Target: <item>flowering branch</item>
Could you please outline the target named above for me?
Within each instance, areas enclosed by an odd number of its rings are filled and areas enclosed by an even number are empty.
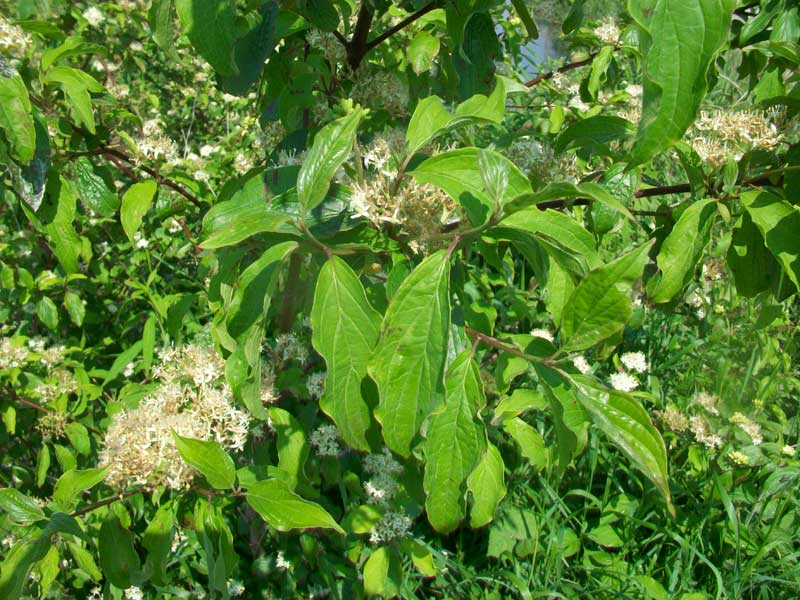
[[[469,327],[465,327],[466,334],[476,340],[513,355],[527,360],[531,362],[547,365],[551,365],[551,360],[548,358],[537,357],[526,353],[513,346],[509,345],[494,337],[484,334]]]
[[[11,400],[45,414],[55,414],[55,411],[49,409],[34,402],[18,396],[12,388],[10,391]],[[82,425],[89,431],[101,437],[102,433],[93,427],[79,423]],[[77,420],[67,417],[67,421],[72,422],[78,422]]]

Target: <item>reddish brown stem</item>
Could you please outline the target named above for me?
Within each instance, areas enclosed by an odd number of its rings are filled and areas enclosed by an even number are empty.
[[[597,53],[593,51],[588,58],[570,63],[552,71],[540,75],[532,79],[525,83],[525,87],[532,87],[546,80],[551,78],[555,75],[573,70],[589,64],[592,62]]]
[[[143,487],[127,491],[120,494],[91,504],[72,513],[71,516],[76,517],[84,515],[97,509],[132,496],[137,495],[148,491],[151,489],[148,485]]]

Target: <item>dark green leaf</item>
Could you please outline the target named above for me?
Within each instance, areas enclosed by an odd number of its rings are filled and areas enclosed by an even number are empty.
[[[122,526],[118,517],[111,512],[106,518],[101,527],[98,540],[100,566],[104,576],[114,585],[121,589],[126,589],[138,582],[141,575],[141,566],[139,557],[134,546],[134,535]]]
[[[184,32],[200,55],[222,76],[231,76],[237,74],[237,66],[234,60],[235,24],[235,6],[233,0],[175,0],[175,4]]]

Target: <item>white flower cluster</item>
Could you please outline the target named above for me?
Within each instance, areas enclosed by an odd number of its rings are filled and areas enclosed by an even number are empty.
[[[612,388],[625,392],[630,392],[638,388],[640,383],[636,376],[625,370],[620,370],[610,376],[609,380]],[[642,352],[631,352],[620,355],[620,361],[626,369],[642,374],[646,373],[649,368],[646,357]]]
[[[730,422],[738,426],[751,438],[753,445],[760,445],[763,441],[763,437],[761,429],[759,425],[740,412],[736,412],[729,418]]]
[[[110,486],[122,488],[132,485],[163,485],[175,489],[186,488],[196,474],[183,460],[174,444],[173,431],[181,436],[203,440],[214,440],[224,447],[236,451],[241,450],[246,442],[250,418],[247,413],[232,406],[232,393],[227,385],[218,382],[224,371],[224,361],[211,349],[191,345],[161,353],[162,363],[154,372],[163,383],[157,390],[143,399],[137,408],[118,413],[107,431],[99,462],[101,466],[109,466],[106,479]]]
[[[21,58],[27,50],[30,44],[30,37],[23,29],[9,21],[0,14],[0,57]]]
[[[312,432],[309,438],[309,442],[316,450],[318,455],[323,456],[338,456],[341,451],[339,443],[339,438],[338,431],[334,425],[326,424],[320,426]]]
[[[714,415],[720,415],[719,411],[717,407],[720,399],[715,395],[703,391],[696,393],[693,399],[694,403],[699,405],[707,412]]]
[[[408,114],[409,95],[408,86],[396,75],[388,71],[380,70],[372,71],[367,65],[363,65],[354,75],[355,81],[349,95],[355,103],[375,109],[382,109],[394,117],[402,117]]]
[[[577,182],[579,172],[575,155],[571,153],[557,154],[551,146],[542,144],[532,138],[522,137],[515,140],[505,152],[506,156],[517,165],[520,170],[529,177],[537,181],[550,183],[552,181],[566,181]]]
[[[389,510],[384,515],[373,527],[370,532],[370,542],[374,544],[384,544],[405,536],[411,527],[412,521],[407,515],[401,512]]]
[[[679,434],[689,428],[689,421],[686,415],[674,405],[670,405],[659,415],[669,429]]]
[[[738,162],[746,152],[754,150],[773,151],[785,138],[781,132],[784,127],[778,125],[785,118],[782,112],[767,112],[756,110],[733,111],[729,110],[718,110],[713,112],[702,111],[692,130],[694,136],[691,144],[702,160],[713,167],[722,167],[731,157]]]
[[[143,600],[143,593],[140,587],[133,586],[126,589],[124,593],[126,600]]]
[[[384,447],[381,454],[370,454],[364,458],[364,470],[372,477],[364,484],[364,488],[373,503],[387,507],[399,489],[397,478],[403,471],[403,466],[392,455],[388,449]]]
[[[272,349],[272,354],[276,363],[286,363],[293,360],[298,362],[302,367],[309,361],[309,352],[307,347],[295,333],[286,333],[278,336]]]
[[[105,15],[96,6],[91,6],[84,11],[82,15],[89,25],[93,27],[97,27],[102,24],[105,19]]]
[[[554,336],[549,330],[545,329],[534,329],[529,333],[534,337],[542,338],[550,342],[554,342]]]
[[[311,398],[317,400],[321,398],[324,392],[325,387],[326,375],[326,371],[322,371],[318,372],[315,372],[309,375],[306,379],[306,387]]]
[[[156,161],[161,161],[171,164],[176,164],[179,160],[179,150],[177,144],[163,132],[160,122],[156,119],[147,120],[143,125],[142,136],[137,143],[137,147],[140,158]]]
[[[583,375],[588,375],[593,371],[591,366],[583,355],[579,355],[572,359],[573,366]]]
[[[599,26],[594,29],[594,33],[601,42],[605,45],[615,46],[619,44],[621,32],[615,19],[611,18],[607,18],[602,20]]]
[[[711,429],[707,420],[701,415],[691,417],[689,424],[691,432],[697,441],[710,449],[716,449],[721,447],[723,443],[722,439],[719,435],[711,433]]]
[[[15,342],[13,338],[8,337],[0,338],[0,370],[4,370],[14,368],[20,368],[27,359],[30,353],[29,349],[23,345]]]
[[[402,145],[402,137],[394,130],[384,136],[376,138],[363,152],[363,161],[366,168],[363,181],[352,181],[351,207],[356,215],[368,219],[377,227],[396,227],[409,240],[409,245],[415,252],[430,250],[434,238],[440,234],[444,226],[457,209],[456,203],[445,193],[432,185],[417,183],[415,179],[406,176],[398,185],[396,163],[398,145]]]

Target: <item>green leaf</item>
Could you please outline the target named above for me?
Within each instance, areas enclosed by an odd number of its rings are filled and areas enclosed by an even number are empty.
[[[234,58],[238,71],[238,75],[222,78],[223,87],[230,92],[242,96],[246,94],[249,89],[261,76],[265,62],[275,46],[275,34],[278,15],[278,2],[274,0],[266,0],[261,5],[258,17],[253,27],[244,35],[237,40],[234,49]]]
[[[77,422],[70,422],[65,427],[65,432],[72,446],[81,454],[85,456],[89,455],[91,451],[91,444],[87,428],[83,425]]]
[[[44,79],[44,83],[58,83],[64,93],[66,101],[74,118],[79,124],[83,124],[92,135],[96,133],[94,117],[90,93],[99,93],[104,91],[103,86],[89,74],[71,67],[61,66],[55,66],[47,73]]]
[[[50,453],[48,444],[43,444],[37,453],[36,470],[36,486],[41,488],[45,481],[50,464]]]
[[[658,281],[652,291],[647,289],[653,302],[658,303],[668,302],[681,292],[691,280],[698,262],[702,259],[703,253],[710,240],[712,226],[717,213],[715,200],[705,199],[693,203],[683,212],[670,233],[662,244],[656,260],[660,271],[660,278],[651,281]]]
[[[800,289],[800,225],[800,210],[795,206],[775,195],[767,192],[745,192],[741,198],[744,206],[756,226],[762,235],[766,246],[780,263],[787,275],[794,284],[796,288]]]
[[[183,30],[196,50],[220,75],[229,76],[237,74],[237,68],[234,58],[234,45],[236,33],[235,14],[235,6],[233,0],[175,0],[175,5]]]
[[[391,598],[397,595],[402,579],[402,564],[396,552],[391,547],[381,546],[372,551],[363,568],[364,592],[368,597],[379,596],[383,598]]]
[[[363,115],[363,110],[357,107],[348,114],[330,123],[321,129],[316,135],[312,146],[299,172],[297,182],[297,193],[301,204],[306,214],[322,202],[328,192],[331,180],[338,169],[348,157],[352,149],[353,142],[357,128]]]
[[[533,17],[528,9],[527,3],[522,0],[511,0],[515,10],[518,16],[525,26],[528,38],[532,40],[538,39],[539,33],[537,26]]]
[[[44,296],[39,301],[36,306],[37,315],[39,319],[48,329],[53,330],[57,328],[59,320],[58,309],[53,300],[46,296]]]
[[[528,180],[511,161],[492,151],[469,147],[449,151],[432,157],[422,162],[411,174],[419,183],[428,183],[441,188],[464,207],[473,225],[478,226],[487,222],[495,209],[495,200],[486,190],[478,159],[480,152],[490,155],[494,164],[505,173],[507,182],[501,197],[496,199],[503,204],[516,197],[530,192],[531,188]]]
[[[29,497],[16,489],[12,488],[2,488],[0,491],[0,510],[8,517],[9,521],[17,525],[27,525],[45,519],[45,515],[41,508]]]
[[[277,407],[270,407],[269,416],[273,424],[277,438],[278,467],[288,475],[287,481],[293,490],[299,481],[305,480],[304,468],[309,452],[309,448],[306,439],[305,431],[300,423],[292,414],[285,410]]]
[[[588,348],[622,331],[631,314],[631,294],[633,283],[641,277],[648,258],[648,252],[655,241],[651,240],[610,263],[592,271],[579,283],[564,309],[561,321],[562,351],[576,351]]]
[[[75,325],[79,327],[82,325],[85,314],[85,307],[80,297],[75,292],[66,292],[64,296],[64,305],[69,315],[70,319]]]
[[[72,469],[65,471],[55,484],[52,498],[55,505],[65,511],[71,510],[79,495],[83,492],[90,489],[104,480],[108,467],[82,470]]]
[[[369,403],[362,390],[362,385],[367,374],[367,365],[379,337],[382,315],[373,309],[368,300],[364,288],[355,272],[341,258],[334,256],[323,266],[317,281],[311,317],[313,346],[325,360],[327,368],[325,391],[320,403],[321,408],[336,424],[342,438],[352,448],[368,452],[370,448],[366,435],[372,423]]]
[[[411,65],[414,72],[419,75],[430,70],[434,59],[438,55],[440,47],[440,40],[426,31],[419,31],[410,42],[406,50],[408,61]]]
[[[231,198],[214,205],[203,217],[203,240],[200,246],[205,249],[216,249],[236,244],[257,233],[275,231],[289,220],[290,215],[271,210],[268,205],[263,172],[257,172],[254,176],[250,177],[244,184]]]
[[[178,55],[175,49],[175,40],[176,36],[173,10],[174,0],[153,0],[148,11],[148,21],[153,38],[156,43],[166,54],[169,59],[173,61],[178,60]]]
[[[235,465],[232,459],[219,443],[213,440],[205,441],[181,436],[173,431],[173,437],[178,451],[185,462],[200,472],[215,489],[231,489],[235,483],[236,471]]]
[[[148,553],[145,565],[145,572],[151,572],[153,581],[157,585],[167,585],[168,577],[166,569],[167,563],[173,553],[172,545],[175,521],[175,515],[174,510],[170,504],[166,504],[159,507],[143,534],[142,544]]]
[[[620,117],[605,115],[596,115],[573,123],[557,137],[553,147],[556,152],[561,153],[571,148],[581,148],[588,147],[607,155],[611,154],[609,146],[610,142],[627,138],[635,132],[635,126],[628,121]]]
[[[480,461],[467,479],[467,486],[472,498],[472,505],[470,511],[470,527],[475,528],[482,527],[491,522],[498,506],[507,493],[507,489],[504,482],[504,462],[498,449],[489,442]]]
[[[707,78],[709,67],[728,34],[734,4],[733,0],[699,0],[692,2],[680,0],[629,0],[629,11],[645,31],[641,31],[642,47],[644,54],[643,101],[642,118],[628,162],[631,167],[646,162],[658,153],[680,140],[686,130],[693,122],[700,104],[708,89]]]
[[[639,402],[631,395],[601,387],[595,382],[587,377],[575,376],[573,378],[578,399],[591,416],[593,422],[616,447],[620,449],[645,476],[652,481],[662,494],[670,511],[674,514],[668,482],[667,455],[663,439],[653,424],[649,415]]]
[[[234,339],[238,339],[253,325],[265,316],[270,303],[272,288],[275,284],[276,278],[285,258],[297,248],[297,243],[289,241],[277,244],[271,247],[245,269],[238,278],[235,293],[229,308],[226,323],[228,331]]]
[[[108,217],[113,216],[119,207],[120,202],[116,192],[110,190],[103,179],[95,174],[93,164],[84,156],[75,163],[75,169],[77,173],[77,188],[79,197],[85,205],[100,216]]]
[[[444,392],[443,375],[447,355],[448,335],[450,321],[449,278],[450,266],[448,252],[440,250],[427,258],[404,280],[393,297],[383,320],[380,339],[367,370],[378,386],[380,399],[375,415],[382,427],[384,440],[391,450],[405,457],[410,455],[412,442],[426,417],[442,401]]]
[[[727,262],[733,274],[737,292],[744,297],[751,298],[770,288],[771,274],[778,268],[775,259],[766,247],[761,233],[753,222],[748,212],[744,212],[734,226],[730,245],[727,256]]]
[[[141,563],[134,546],[134,535],[122,526],[118,517],[114,513],[109,513],[100,529],[98,540],[99,559],[102,572],[109,582],[121,589],[126,589],[139,581],[141,574]]]
[[[547,466],[549,458],[549,454],[545,446],[544,439],[538,431],[519,417],[514,417],[503,421],[503,430],[510,435],[518,445],[521,454],[536,470],[542,470]]]
[[[53,48],[49,48],[42,53],[40,69],[43,72],[47,71],[54,63],[61,59],[86,54],[92,54],[105,52],[103,46],[85,41],[81,36],[71,36],[58,46]]]
[[[74,560],[78,567],[87,574],[93,581],[100,581],[102,578],[102,574],[97,565],[91,553],[87,550],[76,543],[69,541],[68,540],[67,545]]]
[[[13,545],[6,555],[0,567],[0,598],[7,600],[18,600],[29,577],[30,571],[34,564],[46,556],[50,548],[50,535],[40,535],[36,537],[22,540]]]
[[[464,518],[466,499],[466,480],[482,456],[486,446],[486,429],[478,420],[476,414],[485,404],[477,367],[472,358],[472,353],[468,348],[458,356],[450,367],[445,379],[445,400],[431,415],[427,425],[423,450],[425,456],[424,487],[426,495],[425,506],[429,521],[436,531],[446,534],[456,529]]]
[[[31,111],[32,109],[27,89],[19,73],[11,67],[4,67],[0,72],[0,127],[5,133],[11,147],[11,156],[21,163],[27,163],[33,160],[36,148],[36,134],[34,121]]]
[[[148,211],[155,197],[157,189],[157,183],[153,180],[148,180],[134,184],[123,194],[120,213],[121,223],[124,231],[132,245],[134,242],[134,235],[138,230],[141,225],[143,217]]]
[[[598,92],[606,80],[606,73],[614,55],[615,49],[613,46],[604,46],[595,56],[593,60],[587,85],[587,89],[592,99],[597,99]]]
[[[316,503],[305,500],[291,490],[286,482],[276,479],[269,479],[255,483],[250,488],[247,495],[247,502],[266,522],[279,531],[287,531],[295,529],[332,529],[341,534],[345,533],[329,513]]]
[[[438,96],[431,96],[424,99],[419,102],[412,116],[406,133],[407,155],[411,155],[420,149],[440,134],[468,125],[492,123],[498,124],[502,122],[505,111],[506,93],[504,83],[499,78],[493,91],[488,97],[482,94],[477,94],[460,104],[456,109],[455,116],[449,113]]]

